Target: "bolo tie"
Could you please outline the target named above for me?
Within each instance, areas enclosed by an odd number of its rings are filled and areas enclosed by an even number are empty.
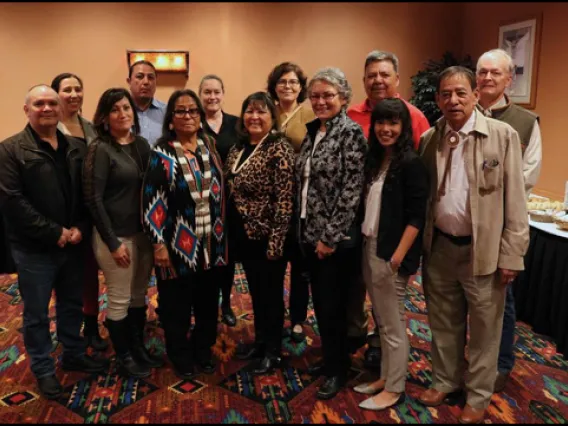
[[[437,197],[438,201],[446,194],[446,185],[451,168],[453,155],[455,149],[459,143],[459,137],[458,133],[454,131],[449,131],[445,138],[445,142],[449,147],[449,151],[441,184],[439,188]]]

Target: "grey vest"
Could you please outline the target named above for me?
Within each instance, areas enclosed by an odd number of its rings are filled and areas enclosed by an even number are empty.
[[[492,117],[505,122],[512,126],[518,133],[520,138],[522,151],[523,155],[529,143],[535,121],[539,121],[539,116],[517,105],[510,103],[504,107],[492,110]]]

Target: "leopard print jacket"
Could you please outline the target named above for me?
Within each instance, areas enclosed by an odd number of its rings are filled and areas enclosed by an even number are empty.
[[[364,166],[368,145],[362,129],[359,125],[347,116],[343,109],[338,115],[326,123],[326,134],[317,146],[312,155],[315,137],[320,126],[320,120],[316,119],[306,125],[308,129],[295,165],[296,184],[301,188],[303,171],[309,157],[311,156],[311,164],[307,197],[306,222],[299,240],[315,246],[321,241],[328,246],[335,248],[338,243],[346,239],[356,219],[364,182]],[[302,191],[298,189],[296,204],[297,208],[296,217],[300,218],[301,195]]]
[[[236,175],[232,174],[232,169],[239,156],[240,150],[235,146],[231,147],[224,169],[229,195],[234,197],[235,205],[243,220],[246,232],[249,238],[255,240],[268,239],[268,246],[267,255],[271,257],[282,257],[284,250],[284,244],[293,212],[294,190],[294,151],[288,138],[279,133],[275,135],[270,135],[250,156],[247,163]]]

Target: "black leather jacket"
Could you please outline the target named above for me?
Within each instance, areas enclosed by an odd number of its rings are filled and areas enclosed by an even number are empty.
[[[84,237],[90,233],[88,215],[82,196],[81,174],[84,157],[86,153],[86,145],[77,139],[60,134],[68,143],[66,156],[70,180],[71,196],[68,209],[55,168],[55,161],[51,155],[38,147],[30,128],[26,127],[22,132],[12,136],[0,143],[0,212],[4,219],[8,240],[13,247],[28,252],[44,252],[59,249],[57,244],[64,226],[68,228],[75,226],[81,231]]]

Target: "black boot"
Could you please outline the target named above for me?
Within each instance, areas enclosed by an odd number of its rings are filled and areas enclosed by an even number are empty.
[[[100,336],[99,331],[98,324],[98,320],[97,316],[89,315],[84,315],[84,324],[83,335],[87,346],[89,346],[98,351],[105,351],[108,347],[108,341]]]
[[[225,300],[223,300],[222,305],[222,319],[224,323],[231,327],[235,326],[237,321],[236,317],[230,305],[230,302],[225,302]]]
[[[146,365],[151,368],[158,368],[163,366],[164,362],[161,356],[152,355],[145,346],[144,341],[144,327],[146,323],[146,307],[132,307],[128,309],[128,318],[129,318],[131,334],[130,338],[130,350],[134,359],[138,362]]]
[[[141,378],[147,377],[150,375],[150,371],[148,367],[142,364],[137,363],[133,358],[129,350],[129,346],[128,342],[130,337],[131,329],[127,318],[117,321],[106,319],[105,324],[108,330],[116,353],[118,373],[126,377]]]

